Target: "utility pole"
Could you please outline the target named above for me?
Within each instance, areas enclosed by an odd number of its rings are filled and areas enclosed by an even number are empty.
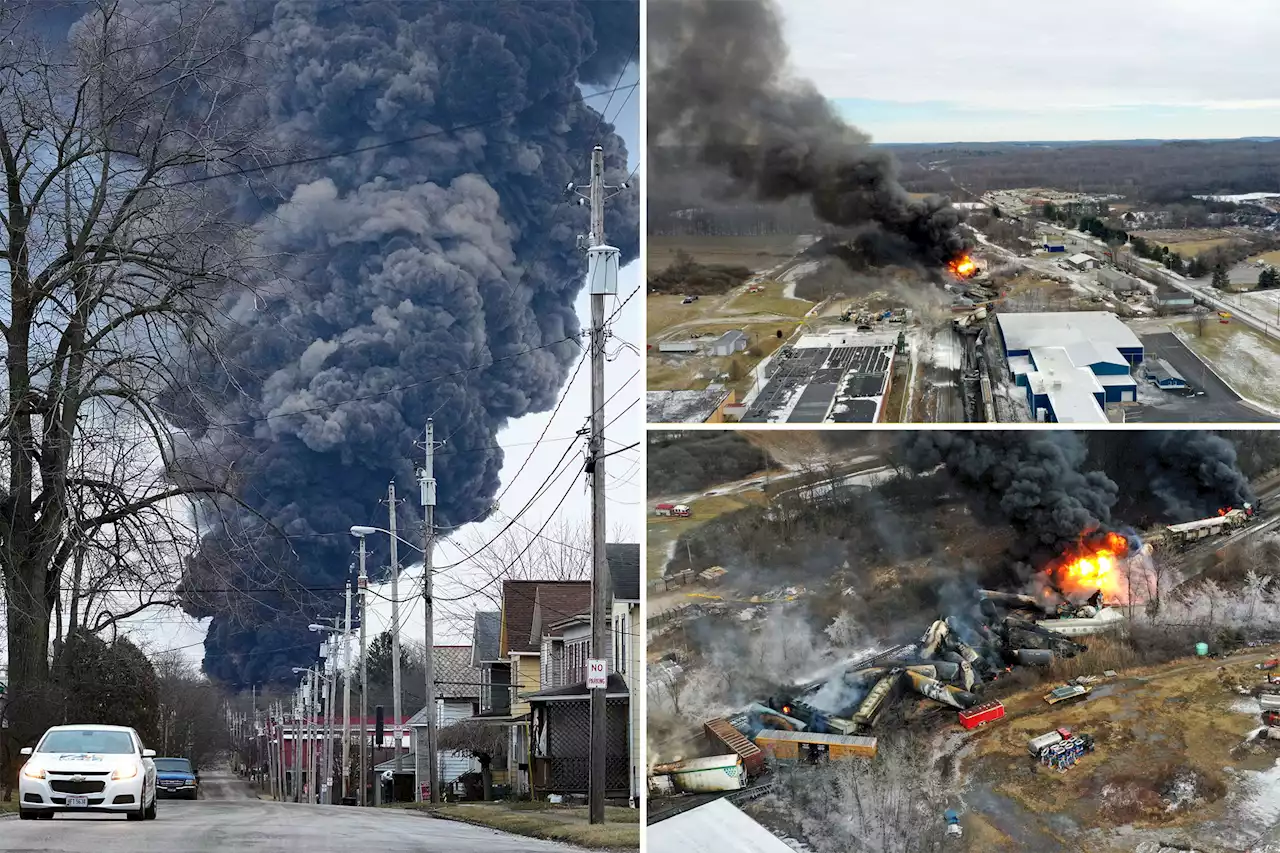
[[[343,733],[341,754],[342,796],[345,800],[349,795],[350,759],[350,715],[351,693],[351,635],[352,597],[352,579],[349,572],[345,582],[345,619],[343,637],[343,646],[344,650],[343,669],[344,696],[343,703]]]
[[[424,466],[419,473],[421,500],[424,510],[423,546],[425,649],[425,700],[424,705],[427,724],[426,752],[429,799],[431,803],[439,803],[439,783],[437,741],[437,721],[435,679],[433,601],[433,580],[432,555],[435,535],[434,512],[436,501],[436,485],[433,468],[435,443],[432,418],[426,421],[424,449],[425,453]],[[416,799],[421,800],[421,783]]]
[[[591,230],[587,239],[588,277],[592,319],[590,347],[591,365],[591,403],[589,457],[586,470],[590,478],[592,497],[592,622],[591,661],[587,670],[604,676],[604,683],[589,674],[590,700],[590,763],[588,804],[590,824],[600,824],[605,822],[606,754],[606,700],[610,587],[606,554],[605,454],[604,450],[605,404],[604,370],[608,333],[605,314],[606,299],[616,294],[620,250],[605,243],[604,206],[606,190],[623,190],[627,184],[612,188],[604,183],[604,151],[597,144],[592,150],[589,194],[579,201],[589,203]]]
[[[388,493],[390,553],[392,612],[391,611],[393,700],[394,765],[397,776],[402,769],[401,740],[399,733],[399,727],[402,716],[401,682],[400,629],[398,583],[399,565],[398,560],[397,503],[394,480],[388,484]]]
[[[300,711],[302,703],[301,685],[295,698],[293,732],[294,750],[294,772],[293,799],[296,804],[302,802],[302,751],[303,747],[302,728],[302,715]]]
[[[367,649],[366,645],[367,599],[366,546],[365,539],[362,535],[360,539],[358,585],[359,601],[360,687],[360,766],[358,788],[359,804],[363,806],[367,805],[367,787],[369,754],[369,746],[367,722]]]

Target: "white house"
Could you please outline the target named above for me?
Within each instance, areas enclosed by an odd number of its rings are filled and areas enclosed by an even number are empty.
[[[454,722],[471,718],[480,712],[482,673],[473,663],[472,645],[459,646],[435,646],[436,710],[437,729],[442,728]],[[426,757],[427,709],[423,708],[410,719],[408,724],[413,733],[413,763],[415,775],[415,799],[421,799],[422,788],[427,781],[428,770]],[[439,784],[445,787],[452,785],[465,773],[480,771],[479,762],[470,753],[441,751],[438,755],[437,766],[440,776]]]
[[[640,617],[640,573],[638,544],[609,544],[606,549],[613,594],[612,617],[612,669],[625,680],[630,696],[629,702],[630,722],[629,736],[631,783],[631,801],[637,805],[640,794],[640,736],[644,730],[640,715],[641,707],[638,692],[644,681],[644,669],[640,654],[639,632],[642,628]]]

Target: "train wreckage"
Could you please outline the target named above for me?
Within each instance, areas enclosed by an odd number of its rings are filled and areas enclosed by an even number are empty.
[[[1124,624],[1124,615],[1104,603],[1101,589],[1082,604],[1073,604],[1064,596],[1058,605],[1048,605],[1029,595],[978,589],[968,611],[934,621],[917,641],[845,663],[820,678],[779,691],[779,695],[752,704],[734,716],[709,720],[704,727],[705,738],[719,761],[701,758],[656,765],[650,769],[650,788],[656,794],[740,789],[765,770],[770,762],[796,762],[875,757],[877,740],[870,735],[886,710],[905,694],[914,694],[955,710],[966,729],[1003,716],[1003,707],[982,697],[983,688],[1017,666],[1049,667],[1057,657],[1072,657],[1088,648],[1072,637],[1110,630]],[[697,772],[732,765],[735,772]]]

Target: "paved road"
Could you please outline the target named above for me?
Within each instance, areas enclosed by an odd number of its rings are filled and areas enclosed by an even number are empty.
[[[201,798],[207,800],[253,800],[259,797],[249,784],[228,770],[212,770],[201,774],[200,780]]]
[[[571,847],[502,833],[457,822],[437,820],[395,810],[278,803],[253,799],[245,784],[226,773],[201,775],[208,799],[195,801],[161,800],[155,822],[131,822],[122,817],[99,815],[58,815],[51,821],[20,821],[12,818],[0,822],[0,853],[175,853],[227,853],[350,853],[354,850],[375,850],[381,853],[550,853],[576,850]]]

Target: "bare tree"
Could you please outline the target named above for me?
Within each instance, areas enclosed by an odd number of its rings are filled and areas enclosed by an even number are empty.
[[[188,758],[197,770],[208,765],[212,759],[226,747],[228,738],[221,691],[179,655],[171,653],[158,656],[152,660],[158,682],[156,715],[158,739],[154,747],[163,755]]]
[[[15,695],[46,682],[52,614],[60,613],[68,566],[73,566],[70,622],[100,629],[155,602],[157,565],[165,575],[178,560],[175,521],[185,497],[227,493],[226,474],[215,461],[202,471],[176,471],[173,431],[157,402],[173,383],[172,366],[194,347],[212,340],[220,303],[251,278],[257,262],[244,231],[209,177],[251,163],[263,134],[246,120],[247,31],[227,5],[205,0],[152,4],[97,0],[63,47],[43,45],[30,22],[18,20],[6,35],[0,62],[0,166],[4,196],[0,219],[0,253],[9,311],[3,322],[6,393],[0,416],[5,478],[0,484],[0,568],[5,582],[10,673]],[[110,597],[122,590],[142,596],[123,605]]]
[[[441,729],[438,734],[438,745],[441,750],[450,751],[468,752],[479,760],[485,801],[492,800],[492,764],[495,759],[502,760],[506,757],[510,731],[505,727],[470,719],[456,722]]]
[[[587,523],[567,517],[557,517],[544,527],[539,523],[505,519],[503,531],[497,535],[476,532],[460,538],[455,547],[443,552],[459,564],[457,571],[457,591],[446,588],[435,598],[437,618],[448,621],[456,630],[469,635],[475,610],[501,610],[504,580],[590,581],[592,568],[591,533]]]
[[[1205,305],[1196,304],[1193,309],[1193,317],[1198,337],[1203,337],[1207,326],[1209,314],[1209,310]]]

